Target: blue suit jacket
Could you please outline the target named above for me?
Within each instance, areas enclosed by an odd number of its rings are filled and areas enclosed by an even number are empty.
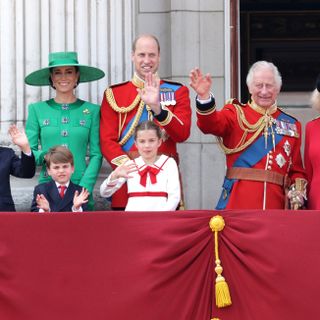
[[[74,195],[76,190],[80,193],[83,187],[75,184],[70,181],[69,185],[67,189],[63,198],[60,197],[55,181],[51,180],[51,181],[37,185],[34,190],[33,198],[31,208],[31,212],[39,212],[39,208],[37,208],[36,197],[39,194],[43,194],[49,203],[51,212],[72,212],[73,200]],[[87,204],[83,204],[82,207],[83,211],[87,211]]]
[[[12,149],[5,147],[0,147],[0,211],[15,211],[15,208],[11,192],[10,181],[10,175],[17,177],[24,178],[31,178],[34,176],[36,167],[35,164],[35,160],[34,155],[28,156],[21,152],[21,159],[16,155]]]

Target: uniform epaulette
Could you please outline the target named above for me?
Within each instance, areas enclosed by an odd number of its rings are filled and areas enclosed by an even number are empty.
[[[127,84],[129,81],[125,81],[125,82],[118,83],[110,85],[109,88],[113,88],[123,85]]]
[[[226,100],[225,104],[230,104],[237,105],[243,107],[245,107],[245,104],[242,103],[238,100],[234,98],[229,98],[231,99]]]
[[[279,110],[283,113],[295,120],[298,121],[300,121],[298,119],[287,112],[285,112],[282,108],[278,107]]]
[[[163,81],[171,84],[183,86],[183,84],[179,82],[174,81],[166,79],[160,79]]]

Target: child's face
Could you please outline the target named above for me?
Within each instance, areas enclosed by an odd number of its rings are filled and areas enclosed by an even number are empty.
[[[65,184],[69,181],[71,176],[74,171],[74,167],[69,163],[56,163],[52,162],[51,164],[50,162],[50,168],[48,169],[48,173],[52,178],[55,181],[60,184]]]
[[[145,162],[152,163],[156,160],[157,155],[157,151],[160,146],[162,141],[158,137],[155,130],[139,130],[137,133],[136,139],[135,143],[139,153],[141,155]]]

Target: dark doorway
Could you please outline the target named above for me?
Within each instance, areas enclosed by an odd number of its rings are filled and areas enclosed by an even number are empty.
[[[241,100],[245,102],[248,98],[248,94],[245,80],[250,65],[259,60],[265,60],[273,62],[279,69],[283,79],[282,92],[303,91],[313,91],[316,77],[320,72],[320,0],[240,0],[240,31],[241,53]]]

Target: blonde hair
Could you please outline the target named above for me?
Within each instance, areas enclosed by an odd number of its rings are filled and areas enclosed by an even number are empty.
[[[318,112],[320,112],[320,93],[316,88],[312,93],[310,99],[310,103],[313,109],[317,111]]]

